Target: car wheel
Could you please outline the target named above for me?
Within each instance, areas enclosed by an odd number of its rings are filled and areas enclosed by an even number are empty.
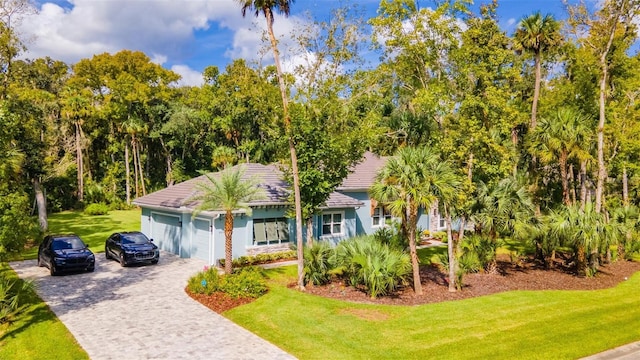
[[[105,257],[108,261],[109,259],[110,261],[111,257],[107,248],[105,246]]]
[[[126,267],[127,266],[123,253],[120,253],[119,258],[120,264],[122,267]]]
[[[151,264],[155,265],[158,264],[159,259],[155,259],[151,261]]]
[[[58,272],[55,267],[55,265],[53,261],[52,260],[49,266],[50,274],[51,276],[55,276],[59,273]]]

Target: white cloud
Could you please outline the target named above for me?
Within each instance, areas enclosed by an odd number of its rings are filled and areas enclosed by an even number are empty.
[[[225,28],[237,33],[244,33],[253,19],[253,14],[247,14],[247,18],[243,19],[238,4],[233,0],[212,0],[174,1],[152,0],[139,1],[131,0],[69,0],[68,7],[51,2],[42,3],[38,13],[25,17],[19,29],[27,43],[28,51],[24,56],[30,58],[37,58],[47,56],[72,64],[83,58],[89,58],[96,54],[107,52],[113,53],[125,49],[142,51],[159,62],[174,64],[184,63],[193,55],[196,42],[196,32],[214,31]],[[257,41],[234,43],[229,55],[241,54],[247,57],[257,53],[257,46],[261,44],[259,34]]]
[[[189,67],[185,65],[175,65],[171,67],[171,70],[178,74],[182,77],[178,82],[178,86],[199,86],[203,85],[204,81],[202,73],[198,71],[194,70]]]
[[[514,25],[517,21],[515,18],[511,18],[507,20],[507,24],[509,28],[510,27]]]

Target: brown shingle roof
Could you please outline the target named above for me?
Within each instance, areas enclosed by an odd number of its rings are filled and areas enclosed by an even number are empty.
[[[387,160],[387,157],[381,157],[371,152],[366,152],[364,155],[363,160],[354,167],[352,171],[338,188],[338,190],[344,191],[353,190],[368,190],[373,184],[377,173],[385,164]]]
[[[267,206],[288,205],[289,186],[283,179],[282,171],[274,164],[266,165],[251,163],[235,165],[233,168],[242,167],[244,171],[243,179],[246,180],[254,179],[263,190],[266,197],[264,199],[251,202],[249,206]],[[196,185],[200,182],[207,181],[206,176],[204,175],[192,179],[166,188],[136,199],[134,200],[134,204],[141,206],[169,208],[189,210],[196,209],[198,202],[185,203],[185,200],[196,195]],[[361,202],[348,196],[333,192],[323,208],[330,208],[351,207],[362,206]],[[220,176],[220,173],[212,173],[208,175],[214,177]]]

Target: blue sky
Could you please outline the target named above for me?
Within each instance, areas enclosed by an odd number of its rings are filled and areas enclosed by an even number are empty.
[[[28,51],[23,57],[34,58],[46,56],[72,64],[83,58],[89,58],[96,54],[107,52],[114,53],[123,49],[143,51],[155,62],[175,71],[183,76],[182,84],[197,85],[201,82],[201,72],[206,66],[217,65],[221,70],[234,59],[242,57],[251,61],[259,59],[264,18],[257,18],[248,13],[246,19],[241,16],[240,9],[235,0],[37,0],[38,13],[25,16],[19,24],[20,35],[26,40]],[[560,19],[565,17],[561,0],[499,0],[498,13],[500,24],[507,33],[511,35],[521,18],[536,11],[553,14]],[[303,13],[309,11],[315,18],[327,18],[332,8],[340,7],[344,2],[337,0],[298,0],[293,3],[291,16],[287,18],[276,17],[275,32],[284,38],[295,30],[297,22],[304,18]],[[356,0],[350,2],[363,7],[365,14],[370,17],[375,16],[379,0]],[[419,0],[420,7],[433,7],[433,1]],[[264,64],[272,60],[265,57]],[[476,2],[475,6],[489,1]]]

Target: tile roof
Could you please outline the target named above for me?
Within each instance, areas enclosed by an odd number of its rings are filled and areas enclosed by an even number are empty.
[[[289,186],[283,179],[283,173],[276,164],[265,165],[254,163],[247,163],[234,166],[233,169],[240,167],[244,170],[243,180],[255,180],[258,187],[262,188],[266,196],[266,198],[252,202],[248,204],[253,207],[262,206],[279,206],[288,205]],[[196,184],[207,181],[206,175],[203,175],[184,182],[180,183],[135,199],[133,203],[140,206],[180,209],[187,211],[195,209],[200,202],[184,202],[196,194]],[[330,196],[326,203],[322,208],[330,208],[353,207],[362,206],[361,202],[346,195],[334,192]],[[207,174],[214,178],[220,177],[220,172]]]
[[[354,166],[352,171],[338,188],[337,190],[343,191],[354,190],[368,190],[373,184],[377,173],[385,164],[387,160],[387,157],[381,157],[371,152],[366,152],[361,162]]]

